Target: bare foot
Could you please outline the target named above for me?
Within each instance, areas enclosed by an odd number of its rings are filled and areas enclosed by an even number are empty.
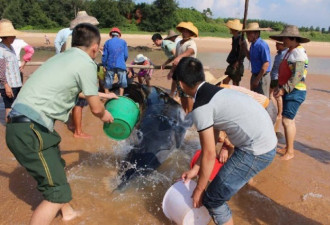
[[[67,215],[62,215],[62,220],[65,221],[69,221],[74,219],[80,216],[81,216],[81,212],[72,210],[72,212],[65,214]]]
[[[248,185],[253,186],[256,184],[256,183],[252,177],[248,182]]]
[[[287,150],[286,148],[281,148],[283,149],[277,149],[276,152],[281,154],[284,155],[286,154]]]
[[[80,133],[76,133],[76,132],[73,134],[74,138],[88,138],[86,139],[91,138],[92,138],[92,136],[88,134],[82,132]]]
[[[284,154],[281,158],[281,160],[289,160],[293,158],[294,158],[294,154],[288,153]]]

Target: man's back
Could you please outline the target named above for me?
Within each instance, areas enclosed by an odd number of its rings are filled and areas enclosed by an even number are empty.
[[[126,63],[125,63],[128,57],[128,51],[126,41],[117,37],[110,38],[112,39],[107,40],[104,46],[102,60],[103,65],[108,69],[113,69],[117,68],[121,69],[126,70]]]
[[[217,130],[225,131],[233,144],[242,150],[249,151],[256,155],[259,155],[269,151],[274,148],[277,142],[271,119],[265,109],[256,101],[252,98],[240,92],[228,89],[222,89],[207,83],[205,83],[198,91],[196,97],[193,114],[195,123],[198,130],[202,130],[212,126]]]

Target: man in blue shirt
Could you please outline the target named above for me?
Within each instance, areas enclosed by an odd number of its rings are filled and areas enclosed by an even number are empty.
[[[127,86],[126,67],[126,61],[128,57],[128,50],[126,40],[120,39],[121,33],[118,28],[115,27],[111,29],[109,34],[112,38],[105,42],[103,52],[102,59],[102,63],[106,72],[104,90],[105,88],[105,93],[109,93],[112,87],[115,73],[118,77],[118,82],[120,89],[119,95],[122,96],[124,92],[124,88],[128,87]]]
[[[243,45],[246,52],[247,58],[250,60],[252,69],[252,74],[250,82],[250,88],[251,90],[264,95],[269,98],[269,90],[271,78],[269,73],[271,69],[271,57],[269,47],[265,41],[261,39],[260,35],[260,31],[265,30],[265,28],[260,28],[258,23],[249,23],[246,29],[241,31],[246,32],[248,41],[251,43],[250,49],[249,51],[243,41],[241,44]]]

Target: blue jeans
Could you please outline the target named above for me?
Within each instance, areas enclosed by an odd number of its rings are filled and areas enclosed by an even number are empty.
[[[297,89],[294,89],[293,91],[284,95],[283,96],[283,109],[282,116],[283,116],[292,120],[294,119],[297,113],[300,106],[304,101],[306,98],[306,91],[302,91]]]
[[[248,181],[271,163],[275,156],[275,149],[274,149],[267,153],[260,155],[254,155],[248,152],[243,151],[235,147],[234,153],[233,154],[220,170],[217,175],[207,188],[203,198],[203,204],[208,210],[211,216],[216,224],[222,224],[230,220],[232,216],[231,211],[226,202],[244,186]]]
[[[117,74],[118,78],[118,83],[120,87],[125,88],[127,87],[127,83],[126,70],[121,70],[123,69],[114,68],[116,69],[111,69],[107,70],[107,72],[105,78],[105,83],[104,87],[107,89],[111,89],[113,85],[114,75]]]

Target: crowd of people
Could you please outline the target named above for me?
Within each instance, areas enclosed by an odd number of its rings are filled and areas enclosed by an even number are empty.
[[[222,79],[209,78],[204,71],[202,63],[197,59],[197,46],[193,38],[198,36],[198,28],[192,22],[182,22],[175,26],[180,35],[170,29],[165,39],[157,32],[150,39],[165,52],[167,59],[160,67],[172,66],[167,76],[171,83],[170,97],[178,96],[184,111],[192,114],[195,125],[199,135],[201,147],[200,156],[189,171],[184,172],[181,177],[186,181],[198,176],[197,185],[192,195],[194,207],[205,205],[216,224],[233,224],[232,214],[227,201],[251,179],[270,164],[275,156],[277,142],[276,133],[282,119],[286,143],[286,147],[277,150],[285,161],[294,158],[295,118],[300,106],[306,98],[306,80],[308,61],[306,50],[300,45],[310,40],[301,36],[296,26],[289,25],[278,35],[269,36],[276,41],[277,53],[273,65],[268,44],[259,35],[265,28],[260,28],[258,23],[249,23],[245,29],[238,19],[230,20],[226,24],[232,36],[232,48],[227,58],[228,66]],[[0,19],[0,90],[6,109],[6,143],[18,161],[37,180],[37,188],[42,193],[44,198],[32,215],[30,224],[49,224],[60,210],[64,220],[70,220],[78,216],[69,203],[72,198],[71,190],[64,170],[65,164],[59,151],[60,136],[54,129],[55,120],[66,122],[72,113],[72,127],[75,137],[90,137],[82,131],[82,108],[88,104],[91,112],[103,122],[112,123],[113,116],[105,109],[101,98],[109,99],[118,98],[112,91],[116,76],[120,95],[124,95],[125,89],[136,76],[139,83],[150,86],[153,72],[153,60],[139,53],[129,65],[143,67],[136,69],[125,64],[128,58],[128,48],[120,30],[116,26],[109,31],[110,38],[105,42],[104,47],[100,46],[101,38],[97,19],[81,11],[68,27],[59,31],[54,42],[56,54],[35,71],[23,85],[22,71],[34,52],[33,48],[22,40],[16,38],[20,32],[15,29],[10,20]],[[244,62],[245,56],[251,64],[250,90],[239,86],[244,70]],[[99,52],[102,52],[102,70],[105,78],[98,82],[97,67],[94,60]],[[223,165],[218,173],[210,180],[211,173],[216,157]],[[20,60],[20,48],[25,50],[22,64]],[[217,142],[223,142],[220,150],[216,151]],[[106,93],[99,93],[99,83]],[[247,36],[248,45],[243,34]]]

